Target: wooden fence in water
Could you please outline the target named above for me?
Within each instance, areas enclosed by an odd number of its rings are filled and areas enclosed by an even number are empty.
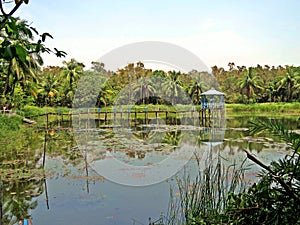
[[[28,117],[28,119],[32,119],[35,117],[46,116],[46,121],[47,127],[50,122],[54,120],[62,122],[65,121],[79,120],[93,119],[106,122],[110,121],[121,120],[133,120],[137,121],[138,119],[143,120],[147,123],[150,119],[163,119],[167,120],[172,118],[179,119],[183,118],[183,117],[196,119],[204,123],[211,120],[215,118],[221,119],[224,118],[225,112],[225,108],[217,108],[209,109],[211,108],[196,110],[197,109],[183,110],[146,110],[148,109],[140,110],[124,110],[115,108],[110,111],[108,110],[102,110],[99,108],[82,108],[78,109],[73,109],[68,112],[61,112],[59,108],[56,113],[50,112],[44,114]]]

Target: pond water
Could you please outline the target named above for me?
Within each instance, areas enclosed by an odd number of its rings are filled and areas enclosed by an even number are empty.
[[[227,117],[225,126],[214,128],[196,127],[177,121],[171,124],[159,121],[149,121],[145,124],[140,121],[129,125],[97,121],[93,129],[81,129],[77,126],[69,127],[70,124],[64,123],[55,124],[46,131],[42,129],[32,131],[18,147],[23,150],[18,153],[1,152],[2,168],[15,169],[12,165],[20,161],[20,156],[30,171],[24,170],[22,179],[14,179],[13,174],[9,174],[2,184],[3,197],[2,209],[3,213],[2,224],[17,224],[19,218],[31,217],[34,225],[65,224],[76,225],[149,224],[149,216],[154,221],[167,213],[170,199],[170,188],[174,189],[175,197],[178,193],[176,179],[186,176],[187,171],[192,177],[203,166],[208,156],[222,157],[225,165],[241,164],[245,158],[244,149],[248,149],[262,161],[268,163],[281,157],[290,150],[286,144],[267,136],[252,137],[247,135],[248,123],[258,117]],[[254,182],[259,168],[247,161],[246,182]],[[298,130],[297,117],[281,118],[275,118],[281,120],[291,129]],[[13,161],[11,165],[8,161]]]

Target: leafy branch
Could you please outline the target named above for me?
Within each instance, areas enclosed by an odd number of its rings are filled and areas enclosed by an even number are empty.
[[[4,0],[0,0],[0,10],[3,16],[3,18],[0,23],[0,29],[2,29],[5,25],[7,21],[9,18],[10,17],[14,14],[23,3],[28,4],[29,0],[15,0],[15,4],[14,6],[8,13],[4,11],[3,4],[6,3],[10,3],[13,1],[8,2]]]

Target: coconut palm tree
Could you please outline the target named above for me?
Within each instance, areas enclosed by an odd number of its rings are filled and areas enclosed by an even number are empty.
[[[61,76],[61,80],[64,84],[63,86],[64,100],[63,104],[66,105],[70,106],[75,94],[75,89],[79,80],[83,73],[84,64],[76,61],[73,57],[69,62],[65,61],[63,61],[64,66],[62,70]]]
[[[133,90],[134,93],[139,96],[139,98],[142,102],[140,103],[145,104],[149,103],[149,99],[150,95],[154,95],[155,91],[155,88],[151,80],[150,78],[149,80],[149,76],[144,76],[140,78],[136,84]]]
[[[257,74],[255,74],[253,69],[252,67],[248,67],[250,68],[244,72],[242,77],[241,78],[238,82],[238,84],[241,90],[245,90],[246,92],[248,102],[249,104],[250,99],[255,93],[258,89],[261,89],[261,86],[260,86],[262,82],[260,78]]]
[[[171,104],[174,105],[175,103],[175,97],[176,99],[179,95],[182,88],[182,83],[179,78],[180,78],[181,73],[179,72],[173,71],[169,71],[167,75],[167,79],[165,81],[162,85],[164,91],[170,96],[171,100]]]
[[[39,93],[42,94],[43,98],[44,99],[46,104],[52,105],[52,99],[57,95],[59,91],[58,90],[59,84],[58,80],[54,74],[47,73],[45,77],[40,85],[41,86],[39,89]]]
[[[277,87],[277,91],[284,90],[286,98],[286,101],[291,101],[294,93],[293,92],[299,91],[294,87],[299,87],[300,82],[300,75],[299,71],[297,71],[295,67],[291,66],[287,66],[286,68],[286,72],[284,75],[280,76],[276,82]]]
[[[77,62],[73,57],[69,62],[65,61],[63,61],[63,63],[65,66],[64,68],[63,66],[62,76],[63,80],[64,78],[66,83],[67,82],[69,90],[71,90],[74,86],[81,76],[83,72],[83,68],[85,67],[83,63]]]
[[[208,85],[207,87],[206,83],[203,78],[201,72],[199,75],[194,77],[193,79],[193,83],[191,83],[188,87],[188,92],[192,99],[195,104],[200,104],[200,96],[204,91],[204,89],[208,89]]]

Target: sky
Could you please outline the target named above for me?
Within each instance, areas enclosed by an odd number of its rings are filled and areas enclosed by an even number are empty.
[[[48,32],[55,38],[46,42],[48,46],[55,47],[68,53],[67,57],[64,59],[49,55],[44,55],[45,65],[61,65],[62,60],[68,60],[74,58],[89,67],[92,60],[96,61],[105,54],[118,47],[128,44],[143,41],[158,41],[172,43],[187,49],[198,56],[209,68],[215,65],[228,69],[228,62],[233,62],[237,65],[253,66],[259,65],[300,65],[300,1],[296,0],[211,0],[188,0],[184,1],[170,0],[113,0],[109,1],[97,0],[62,0],[58,1],[42,0],[30,0],[28,5],[22,5],[20,9],[15,15],[25,19],[41,32]]]

